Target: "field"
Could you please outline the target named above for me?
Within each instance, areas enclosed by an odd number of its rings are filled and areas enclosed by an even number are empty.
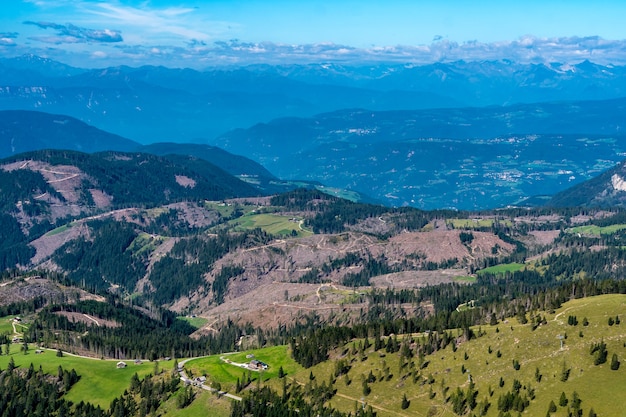
[[[15,316],[11,314],[11,316],[0,317],[0,335],[4,334],[8,334],[11,335],[14,333],[12,323]]]
[[[52,230],[46,233],[46,236],[53,236],[60,233],[64,232],[72,227],[72,225],[70,222],[69,224],[63,225]]]
[[[160,243],[161,244],[165,239],[164,238],[151,235],[147,233],[140,233],[134,240],[131,244],[129,248],[133,254],[138,255],[145,253],[150,253],[154,251]]]
[[[179,320],[183,320],[188,322],[189,324],[197,329],[198,329],[204,326],[208,321],[208,319],[201,317],[193,317],[181,316],[183,317],[178,317]]]
[[[20,351],[21,344],[11,344],[11,356],[0,355],[0,369],[6,369],[10,357],[13,357],[15,364],[20,367],[26,368],[32,363],[36,370],[41,366],[45,373],[56,374],[59,366],[68,370],[75,369],[81,379],[74,385],[65,398],[73,402],[88,401],[95,405],[98,405],[107,410],[111,401],[122,394],[129,386],[131,377],[136,372],[141,378],[154,371],[154,363],[146,362],[140,365],[134,365],[132,361],[125,361],[129,365],[124,369],[116,369],[117,360],[105,360],[77,357],[66,353],[61,357],[56,356],[56,350],[46,350],[40,354],[35,354],[35,349],[32,345],[26,355]],[[158,365],[169,370],[174,362],[167,362]]]
[[[474,276],[456,276],[452,279],[456,282],[467,283],[475,283],[476,281],[476,277]]]
[[[332,359],[308,369],[302,368],[291,359],[287,347],[281,346],[234,354],[191,360],[184,366],[196,376],[204,374],[212,381],[219,382],[224,390],[233,391],[237,378],[243,379],[249,371],[227,363],[223,359],[238,363],[250,362],[246,355],[254,354],[254,358],[270,364],[270,368],[262,374],[263,384],[268,384],[280,392],[282,382],[277,377],[277,368],[282,365],[288,381],[302,385],[311,383],[309,377],[312,372],[317,385],[328,381],[335,368],[336,360],[342,357],[347,360],[351,367],[347,375],[332,379],[336,393],[331,402],[333,406],[347,412],[363,404],[371,405],[380,417],[393,416],[455,416],[449,399],[458,386],[464,393],[472,379],[478,393],[476,399],[477,403],[490,404],[485,416],[499,416],[498,404],[500,398],[513,391],[514,381],[520,381],[520,394],[534,396],[523,415],[545,415],[551,400],[557,405],[562,392],[570,401],[576,394],[581,401],[582,415],[588,415],[591,408],[601,416],[621,416],[622,393],[626,390],[626,346],[626,324],[609,325],[608,319],[626,316],[626,295],[607,295],[571,301],[555,312],[539,313],[547,322],[533,330],[530,324],[521,324],[515,319],[503,320],[496,325],[473,328],[479,337],[466,342],[458,341],[456,347],[451,346],[427,356],[421,368],[414,356],[409,364],[399,365],[399,355],[369,349],[361,359],[354,352],[362,341],[353,341],[333,354]],[[595,366],[589,347],[600,341],[606,342],[609,356],[616,353],[622,365],[617,371],[610,370],[609,362]],[[364,395],[361,382],[371,370],[377,382],[370,383],[371,393]],[[568,416],[569,408],[560,406],[552,416],[563,417]],[[409,409],[401,409],[401,399],[405,393],[410,402]],[[577,316],[578,325],[567,324],[569,316]],[[562,350],[558,335],[566,337]],[[258,373],[250,372],[252,381],[256,381]],[[418,340],[427,335],[412,335]],[[452,335],[461,334],[453,329]],[[586,317],[588,325],[582,325]],[[567,379],[562,377],[567,370]]]
[[[229,417],[231,408],[230,404],[231,400],[224,398],[219,398],[214,394],[207,391],[200,390],[196,390],[196,396],[193,402],[188,406],[182,409],[176,408],[176,397],[178,393],[173,395],[168,401],[159,408],[158,415],[162,415],[170,417],[195,417],[200,416],[223,417]]]
[[[570,228],[566,230],[568,233],[586,235],[599,236],[607,234],[612,234],[618,231],[626,228],[626,224],[616,224],[614,225],[606,226],[602,227],[594,225],[581,226]]]
[[[414,356],[401,365],[399,353],[389,353],[382,349],[375,352],[371,346],[361,357],[358,351],[361,340],[354,340],[330,355],[332,359],[306,370],[290,358],[289,346],[278,346],[242,352],[191,359],[184,364],[189,376],[207,375],[207,384],[219,383],[223,390],[234,393],[237,379],[243,382],[249,375],[254,388],[260,379],[280,392],[283,383],[278,377],[281,366],[288,381],[301,385],[329,383],[338,359],[345,359],[350,367],[348,374],[332,378],[336,394],[331,401],[331,405],[347,412],[364,403],[373,407],[380,417],[397,416],[430,416],[454,417],[451,397],[458,387],[464,392],[468,389],[470,377],[475,385],[477,404],[491,404],[484,415],[494,417],[499,415],[498,404],[501,398],[513,391],[515,381],[519,381],[519,393],[533,397],[523,415],[545,415],[551,400],[557,405],[562,392],[570,400],[576,395],[581,401],[582,415],[587,416],[591,408],[602,417],[620,416],[626,382],[626,321],[626,295],[617,294],[579,299],[568,302],[556,311],[527,313],[530,322],[538,315],[546,323],[533,328],[530,323],[522,324],[515,318],[500,321],[495,325],[485,325],[472,329],[477,336],[468,342],[461,339],[441,350],[425,356],[422,363]],[[74,403],[85,399],[106,409],[112,399],[120,395],[128,386],[132,375],[136,372],[142,377],[154,371],[154,363],[145,362],[139,366],[128,360],[126,369],[116,369],[116,361],[82,358],[66,354],[59,358],[52,349],[36,355],[33,345],[27,354],[20,352],[21,344],[12,344],[10,356],[0,355],[0,368],[5,369],[10,357],[23,369],[33,363],[36,370],[40,365],[46,373],[56,373],[59,365],[68,370],[75,369],[81,378],[65,397]],[[209,413],[218,417],[227,416],[230,408],[229,401],[198,389],[196,399],[188,408],[180,410],[175,407],[176,394],[160,409],[165,415],[184,417]],[[607,363],[595,365],[589,348],[600,341],[606,342],[608,357]],[[250,371],[237,365],[250,362],[253,358],[268,364],[269,368],[262,372]],[[364,393],[362,382],[371,370],[374,377],[369,395]],[[568,407],[557,406],[554,417],[568,416]],[[622,365],[617,370],[611,370],[610,363],[614,353]],[[410,402],[408,409],[401,409],[401,399],[405,394]],[[412,340],[425,342],[427,334],[414,334]],[[171,370],[172,362],[159,362],[160,369]],[[5,330],[11,316],[0,319]],[[450,330],[451,336],[460,336],[462,331]],[[564,337],[562,349],[559,335]]]
[[[237,228],[244,229],[251,229],[260,228],[269,233],[276,236],[290,236],[295,233],[299,236],[309,236],[311,233],[301,228],[299,221],[295,221],[290,217],[271,214],[247,214],[233,221],[233,224],[237,224]]]
[[[325,193],[341,198],[349,200],[355,202],[361,200],[361,196],[358,192],[351,191],[344,189],[325,186],[318,186],[317,189]]]
[[[195,359],[185,363],[185,368],[192,376],[206,375],[209,383],[217,382],[221,384],[222,390],[234,393],[237,379],[241,381],[250,374],[251,380],[256,380],[261,374],[263,381],[277,378],[281,366],[288,377],[304,370],[303,368],[292,359],[288,351],[288,346],[276,346],[272,347],[224,355],[215,355],[204,358]],[[262,372],[254,371],[248,371],[248,368],[243,368],[234,364],[240,364],[249,363],[253,358],[269,365],[268,369]],[[227,360],[233,363],[227,363],[226,360]],[[248,359],[249,355],[254,355]]]
[[[511,263],[507,264],[503,264],[497,265],[491,267],[485,268],[477,272],[479,274],[483,274],[487,273],[492,274],[503,274],[507,272],[514,272],[522,270],[526,265],[519,263]]]
[[[608,326],[608,317],[626,316],[626,295],[608,295],[577,300],[568,303],[554,313],[542,313],[548,322],[533,331],[530,324],[520,325],[516,319],[507,320],[495,326],[482,326],[483,336],[457,345],[456,350],[450,346],[425,358],[427,364],[421,371],[416,363],[415,369],[419,379],[413,383],[411,365],[400,367],[398,354],[387,354],[382,350],[374,352],[370,349],[365,360],[358,360],[349,353],[345,356],[352,366],[347,376],[338,377],[334,385],[338,391],[331,403],[345,411],[353,410],[356,403],[364,402],[372,406],[379,416],[406,416],[421,415],[454,416],[450,403],[442,402],[443,397],[449,398],[456,387],[467,390],[469,373],[478,392],[477,400],[491,403],[486,415],[495,417],[499,414],[498,399],[512,390],[514,380],[520,381],[522,394],[533,388],[535,397],[524,414],[545,416],[550,401],[557,403],[562,391],[570,400],[575,391],[580,397],[584,416],[592,408],[601,416],[621,416],[621,405],[626,384],[624,359],[626,361],[626,324]],[[297,372],[292,376],[299,382],[306,382],[311,370],[318,381],[327,381],[334,368],[334,361],[327,361],[308,370]],[[602,340],[607,343],[609,362],[595,367],[590,352],[591,344]],[[361,381],[371,370],[378,381],[370,384],[372,390],[369,395],[364,395]],[[615,352],[623,364],[616,372],[609,368],[610,358]],[[411,401],[407,411],[400,408],[403,393]],[[568,325],[568,315],[576,315],[580,324],[574,326]],[[559,407],[553,417],[567,416],[567,407]],[[557,335],[568,335],[562,350]],[[570,371],[567,381],[561,380],[564,367]],[[385,368],[389,368],[390,379],[383,378]],[[430,375],[434,380],[433,384],[423,383]],[[584,316],[589,320],[589,326],[582,326]],[[519,370],[515,370],[513,360],[520,362]],[[499,382],[501,376],[503,380],[503,387]],[[540,377],[535,377],[538,368]]]
[[[464,219],[458,219],[450,219],[446,220],[446,223],[456,229],[480,229],[491,228],[496,220],[488,218]],[[500,220],[499,223],[511,226],[511,220]]]

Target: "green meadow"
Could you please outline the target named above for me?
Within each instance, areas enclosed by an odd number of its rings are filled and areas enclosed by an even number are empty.
[[[490,267],[477,271],[477,274],[503,274],[509,272],[515,272],[524,269],[527,265],[520,263],[510,263],[506,264],[502,264]]]
[[[154,363],[146,362],[140,365],[134,365],[133,361],[125,361],[128,366],[124,369],[116,369],[117,360],[105,360],[77,357],[64,353],[63,357],[58,357],[56,350],[45,350],[40,354],[35,353],[35,347],[31,345],[27,355],[20,351],[22,344],[11,344],[11,356],[5,355],[0,356],[0,368],[5,370],[12,356],[16,365],[22,368],[28,368],[31,362],[36,370],[41,366],[45,373],[56,374],[59,366],[67,370],[75,369],[80,376],[80,380],[76,383],[66,395],[65,398],[76,403],[81,401],[90,402],[107,410],[113,398],[119,397],[129,386],[131,378],[135,372],[141,378],[154,371]],[[170,370],[173,365],[171,361],[158,365]]]
[[[208,323],[208,319],[201,317],[193,317],[181,316],[176,319],[187,321],[185,322],[187,322],[192,326],[198,329],[202,327],[206,324]]]
[[[53,236],[60,233],[64,232],[72,227],[72,223],[68,223],[68,224],[58,227],[50,231],[45,234],[47,236]]]
[[[0,334],[5,334],[12,335],[14,332],[12,323],[15,316],[13,315],[9,315],[11,316],[0,317]],[[17,328],[18,331],[21,331],[21,328]]]
[[[244,375],[250,374],[251,380],[256,380],[261,375],[264,381],[278,378],[279,370],[282,366],[284,374],[290,376],[303,371],[303,368],[292,359],[289,353],[288,346],[274,346],[271,347],[224,355],[215,355],[203,358],[195,359],[185,363],[185,368],[191,375],[196,376],[205,375],[210,382],[217,382],[221,384],[222,390],[234,393],[237,379],[241,381]],[[268,365],[268,369],[263,371],[250,371],[234,364],[248,363],[253,359],[261,361]],[[254,357],[248,358],[249,355]]]
[[[617,224],[608,226],[599,227],[601,226],[592,225],[580,226],[567,229],[566,232],[574,234],[589,235],[596,236],[607,235],[612,234],[618,231],[626,228],[626,224]]]
[[[478,393],[476,401],[490,404],[484,416],[499,416],[498,400],[512,391],[515,381],[520,381],[522,394],[534,396],[523,415],[546,415],[551,400],[557,404],[562,392],[571,400],[575,393],[580,399],[584,417],[592,407],[599,416],[621,416],[620,407],[626,385],[626,322],[609,326],[609,318],[626,318],[626,295],[607,295],[570,301],[554,312],[535,312],[547,321],[533,330],[530,324],[520,324],[516,318],[506,319],[493,326],[487,325],[473,328],[478,337],[469,341],[459,339],[455,348],[451,345],[426,357],[421,370],[416,357],[412,358],[413,365],[400,363],[398,353],[392,354],[370,348],[362,358],[352,354],[352,346],[357,347],[360,341],[352,341],[331,355],[331,359],[306,370],[292,360],[286,345],[232,354],[212,356],[188,361],[184,367],[194,376],[206,375],[210,382],[219,382],[223,390],[234,392],[236,381],[249,374],[246,369],[227,363],[225,359],[235,363],[248,363],[250,354],[269,365],[269,369],[261,373],[250,371],[253,388],[258,378],[280,392],[283,383],[278,377],[278,369],[282,366],[288,381],[302,385],[332,381],[337,394],[331,399],[331,405],[347,412],[364,403],[372,406],[379,416],[455,416],[451,406],[450,396],[456,389],[467,390],[470,376]],[[600,341],[606,341],[609,361],[595,366],[589,347]],[[350,369],[347,375],[331,378],[339,358],[349,361]],[[362,381],[371,370],[377,381],[369,384],[371,393],[364,395]],[[615,352],[622,364],[616,371],[610,369],[610,358]],[[551,417],[567,417],[570,410],[559,405]],[[402,410],[401,399],[405,393],[410,402],[409,409]],[[568,324],[568,316],[576,316],[578,325]],[[563,350],[558,336],[565,336]],[[452,335],[461,335],[461,331],[451,330]],[[565,369],[568,374],[566,381],[562,376]],[[427,335],[413,335],[416,340]],[[211,397],[200,401],[217,401]],[[519,363],[519,369],[515,369],[514,362]],[[585,317],[589,325],[582,325]],[[315,382],[309,381],[312,373]]]
[[[282,235],[286,235],[290,236],[294,231],[299,236],[309,236],[311,233],[300,228],[298,221],[293,221],[291,217],[272,214],[247,214],[233,221],[237,228],[244,229],[253,229],[260,228],[268,233],[278,236]]]
[[[197,389],[194,401],[188,406],[181,409],[176,406],[176,397],[180,394],[180,390],[176,393],[165,403],[159,409],[157,415],[164,415],[170,417],[195,417],[200,416],[223,417],[229,417],[231,408],[230,402],[233,401],[226,398],[221,398],[210,392]]]
[[[494,225],[495,219],[482,219],[484,218],[470,219],[457,218],[455,219],[447,219],[446,222],[449,226],[450,225],[456,229],[481,229],[490,228]],[[512,225],[511,220],[499,220],[499,223],[509,226]]]
[[[558,406],[559,398],[563,392],[570,401],[576,394],[580,399],[583,416],[587,416],[591,407],[600,417],[621,417],[626,381],[626,300],[626,295],[617,294],[578,299],[566,303],[556,311],[526,313],[530,323],[521,324],[516,318],[501,320],[495,325],[485,325],[472,328],[477,337],[467,341],[461,338],[441,350],[425,356],[422,364],[416,356],[401,364],[399,353],[387,353],[384,348],[375,352],[371,346],[361,357],[357,352],[361,340],[355,340],[331,354],[331,359],[306,370],[291,358],[288,346],[278,346],[229,354],[208,356],[187,361],[184,366],[190,376],[206,375],[209,383],[219,382],[223,390],[234,393],[236,381],[250,375],[253,388],[258,383],[269,385],[280,392],[283,382],[278,376],[281,366],[288,381],[302,385],[327,383],[332,380],[336,393],[330,401],[331,405],[347,412],[363,404],[371,405],[379,417],[396,416],[432,416],[453,417],[451,395],[459,388],[464,391],[468,388],[470,377],[475,385],[477,402],[491,404],[483,415],[494,417],[501,415],[497,405],[502,397],[512,392],[516,380],[521,394],[534,397],[522,415],[545,416],[552,400],[558,405],[553,417],[567,417],[570,411],[567,406]],[[0,355],[0,368],[5,369],[11,356],[18,367],[41,366],[46,373],[56,373],[59,365],[68,370],[75,369],[81,378],[65,397],[74,402],[86,400],[105,408],[129,386],[130,379],[136,371],[141,378],[154,371],[154,363],[145,362],[139,366],[128,360],[126,369],[116,369],[117,361],[81,358],[66,354],[59,358],[52,349],[38,355],[32,346],[27,354],[20,352],[21,344],[12,344],[10,356]],[[163,415],[184,417],[197,415],[228,416],[230,408],[228,400],[198,389],[195,401],[185,409],[176,409],[176,393],[159,409]],[[607,363],[596,365],[590,351],[592,345],[602,341],[606,343],[608,354]],[[232,363],[248,363],[253,358],[269,364],[269,369],[262,372],[249,371]],[[345,359],[351,368],[345,376],[333,377],[337,359]],[[376,381],[369,383],[370,393],[364,394],[362,381],[371,371]],[[613,353],[620,359],[620,369],[612,370],[610,364]],[[169,372],[173,366],[173,361],[158,363],[159,368]],[[545,322],[534,329],[530,324],[537,314]],[[426,341],[426,333],[397,338],[412,337],[414,341]],[[408,409],[402,409],[401,401],[404,394],[410,402]],[[450,330],[452,336],[461,336],[462,331]],[[8,317],[1,319],[3,328],[7,328]],[[562,349],[559,336],[564,337]]]

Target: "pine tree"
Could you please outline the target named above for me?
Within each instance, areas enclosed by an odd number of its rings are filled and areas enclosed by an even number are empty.
[[[620,366],[620,363],[616,354],[615,353],[612,355],[611,366],[610,364],[611,370],[618,370]]]
[[[557,407],[553,400],[552,399],[549,405],[548,412],[549,413],[553,413],[557,411]]]
[[[401,407],[404,411],[406,409],[410,406],[410,402],[407,398],[405,393],[402,400]]]

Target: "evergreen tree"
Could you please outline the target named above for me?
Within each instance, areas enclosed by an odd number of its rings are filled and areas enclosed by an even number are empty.
[[[401,405],[401,409],[405,410],[406,409],[410,406],[410,401],[407,399],[406,394],[406,392],[403,396],[403,397]]]
[[[548,412],[549,413],[553,413],[557,411],[557,407],[553,400],[551,400],[549,405]]]

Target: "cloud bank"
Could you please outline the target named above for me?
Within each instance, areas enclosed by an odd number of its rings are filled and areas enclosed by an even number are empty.
[[[8,46],[12,47],[17,45],[16,40],[19,34],[16,32],[0,32],[0,46]]]
[[[460,43],[443,40],[427,45],[376,46],[369,48],[361,48],[331,43],[323,43],[300,45],[279,44],[270,42],[251,43],[234,40],[209,43],[193,40],[180,47],[164,46],[120,45],[116,47],[121,54],[147,60],[154,58],[153,50],[158,50],[160,59],[173,65],[197,67],[227,65],[317,63],[334,62],[349,64],[390,63],[428,64],[437,62],[507,60],[523,63],[555,63],[572,64],[587,60],[606,65],[611,64],[622,65],[626,64],[626,40],[616,41],[593,37],[540,38],[527,36],[514,41],[493,43],[470,42]]]
[[[439,62],[509,60],[520,63],[550,63],[575,64],[587,60],[600,64],[626,65],[626,40],[606,40],[599,37],[573,37],[543,38],[526,36],[513,41],[485,43],[475,41],[460,43],[442,39],[426,45],[373,46],[365,49],[335,43],[295,44],[284,44],[269,42],[246,42],[238,40],[210,41],[194,38],[172,44],[126,41],[119,31],[89,29],[69,24],[63,25],[47,22],[26,22],[44,29],[56,30],[55,36],[29,38],[45,43],[45,48],[34,45],[19,44],[16,33],[0,33],[0,53],[11,55],[30,53],[44,56],[76,66],[89,68],[122,65],[162,65],[170,67],[188,67],[198,69],[216,66],[238,66],[256,64],[291,64],[338,63],[354,65],[365,64],[429,64]],[[75,44],[72,49],[51,45]]]
[[[53,29],[57,31],[57,36],[36,36],[31,38],[43,42],[56,44],[65,43],[100,42],[107,43],[123,42],[121,32],[115,30],[105,29],[101,30],[95,29],[90,29],[69,24],[63,25],[51,22],[41,22],[25,21],[24,24],[37,26],[42,29]]]

